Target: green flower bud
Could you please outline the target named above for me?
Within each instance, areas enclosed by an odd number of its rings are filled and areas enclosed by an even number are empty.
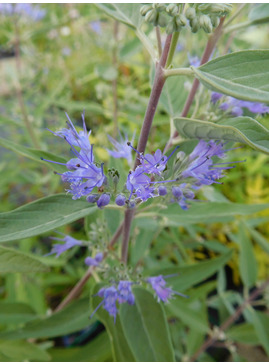
[[[211,5],[210,12],[211,13],[216,14],[214,13],[219,13],[219,15],[225,15],[229,13],[232,9],[232,4],[230,4],[219,3],[213,4],[213,3],[209,5]]]
[[[157,20],[158,16],[158,12],[154,9],[153,9],[149,11],[148,11],[145,17],[145,20],[146,22],[155,24]]]
[[[140,14],[143,16],[145,16],[149,10],[150,11],[152,9],[152,5],[145,5],[141,7],[140,10]]]
[[[220,21],[219,17],[215,16],[210,16],[211,21],[212,25],[214,28],[218,27],[218,26],[220,22]]]
[[[157,21],[159,26],[162,27],[166,27],[166,26],[168,22],[167,16],[164,15],[166,14],[160,13],[159,12]]]
[[[187,20],[185,16],[186,15],[180,14],[177,18],[177,24],[181,26],[186,26],[187,22]]]
[[[194,8],[193,7],[190,7],[186,10],[185,14],[186,18],[190,20],[191,20],[195,19],[196,15],[196,12]]]
[[[199,4],[198,6],[198,10],[204,13],[210,13],[211,11],[211,5],[213,4],[207,3],[202,3],[204,4]]]
[[[157,11],[161,12],[165,10],[166,10],[166,5],[161,3],[153,3],[152,6],[152,8],[157,10]]]
[[[195,19],[190,20],[190,24],[192,32],[195,33],[200,29],[200,26],[198,21],[197,18],[193,18]]]
[[[178,14],[179,10],[178,6],[175,4],[169,4],[166,8],[166,12],[171,16],[176,16]]]
[[[213,28],[210,17],[206,15],[201,15],[199,18],[199,23],[202,28],[203,28],[206,33],[211,33],[213,29]]]
[[[168,24],[166,28],[166,32],[167,34],[171,34],[175,32],[177,27],[175,24],[174,17]]]

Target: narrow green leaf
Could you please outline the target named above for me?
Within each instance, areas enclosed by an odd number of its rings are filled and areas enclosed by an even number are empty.
[[[261,4],[259,5],[257,7],[257,5],[253,7],[249,13],[249,19],[252,23],[253,24],[261,24],[269,22],[269,4]]]
[[[59,165],[46,162],[41,160],[41,157],[50,160],[62,163],[66,163],[66,161],[62,158],[55,155],[49,152],[25,147],[8,140],[0,137],[0,146],[13,151],[23,156],[38,162],[38,163],[45,164],[51,168],[52,169],[58,171],[56,172],[61,172],[66,171],[66,167],[64,166]]]
[[[42,319],[37,319],[30,322],[26,323],[24,327],[13,331],[3,332],[0,333],[0,339],[13,340],[19,339],[38,338],[47,338],[60,336],[69,334],[73,332],[77,331],[89,326],[89,298],[83,298],[71,304],[60,312],[56,313]]]
[[[156,271],[151,271],[149,275],[154,276],[158,274],[168,275],[173,274],[177,276],[169,278],[168,282],[171,287],[178,292],[182,292],[203,281],[208,278],[212,275],[219,271],[231,258],[233,251],[231,250],[224,254],[223,254],[216,258],[205,261],[201,263],[196,264],[192,264],[185,266],[174,268],[160,269]]]
[[[260,343],[264,348],[268,356],[269,354],[269,318],[267,314],[263,312],[259,312],[254,310],[252,307],[248,307],[248,308],[245,312],[245,314],[250,322],[252,323],[255,329],[255,331]]]
[[[212,90],[238,98],[238,99],[269,103],[269,50],[246,50],[232,53],[215,59],[197,68],[191,67],[197,77],[203,85]]]
[[[107,311],[100,307],[95,314],[98,318],[104,325],[108,333],[109,337],[111,343],[113,356],[115,361],[122,362],[120,361],[126,362],[130,362],[135,361],[134,356],[127,342],[123,331],[121,319],[119,315],[117,316],[115,324],[113,318],[109,315]],[[101,287],[101,285],[96,285],[93,291],[92,306],[93,310],[99,305],[102,300],[101,297],[96,296],[96,294]]]
[[[0,353],[7,357],[9,360],[18,362],[37,361],[49,361],[50,357],[48,353],[37,346],[33,344],[26,341],[10,341],[0,340]]]
[[[252,237],[257,244],[259,244],[262,249],[268,254],[269,254],[269,241],[261,234],[256,230],[252,228],[248,227],[248,229]]]
[[[0,273],[6,273],[29,272],[36,272],[47,271],[48,267],[36,258],[34,258],[26,254],[13,249],[7,248],[0,246]]]
[[[241,277],[245,286],[251,288],[255,284],[257,277],[257,263],[253,249],[253,247],[248,235],[245,227],[243,223],[239,223],[239,232],[236,237],[236,241],[239,245],[240,249],[239,260],[239,268]]]
[[[163,218],[162,225],[165,226],[183,226],[188,224],[201,223],[211,223],[220,221],[224,218],[227,218],[229,220],[233,220],[235,215],[249,215],[269,208],[269,204],[257,204],[249,205],[236,203],[214,202],[203,202],[203,203],[192,205],[190,207],[187,211],[183,210],[176,204],[169,205],[168,207],[160,212],[160,214]]]
[[[160,361],[170,362],[175,361],[174,354],[167,322],[163,308],[156,300],[153,295],[143,288],[138,287],[133,289],[133,292],[135,296],[135,305],[131,306],[127,304],[122,304],[120,311],[120,315],[123,329],[126,339],[134,354],[136,361],[143,362],[147,361],[156,362],[162,362]]]
[[[180,298],[172,301],[167,305],[167,309],[173,316],[177,317],[186,325],[193,330],[198,332],[202,334],[208,334],[210,331],[207,320],[205,307],[198,301],[194,302],[188,302],[188,299]]]
[[[0,242],[5,242],[37,235],[47,232],[81,218],[96,211],[97,207],[85,201],[76,200],[72,200],[71,196],[68,196],[64,194],[59,194],[43,198],[18,208],[10,212],[0,214]]]
[[[52,361],[57,362],[101,362],[112,361],[112,356],[108,334],[105,332],[101,333],[95,338],[88,343],[82,346],[74,348],[55,348],[48,350],[49,354],[51,355]]]
[[[109,3],[111,4],[95,4],[108,15],[119,21],[132,28],[135,29],[139,28],[142,22],[143,22],[143,18],[140,14],[140,12],[141,4],[136,4],[128,3],[130,4],[117,3],[113,3],[115,4]]]
[[[0,305],[0,324],[19,324],[24,323],[33,319],[36,318],[36,314],[31,307],[24,303],[10,302],[1,302]]]
[[[256,120],[249,117],[238,117],[225,120],[217,124],[205,121],[195,119],[183,118],[175,118],[174,121],[177,131],[183,136],[189,138],[213,139],[226,140],[243,143],[248,145],[255,149],[263,152],[269,154],[269,130],[268,130]]]

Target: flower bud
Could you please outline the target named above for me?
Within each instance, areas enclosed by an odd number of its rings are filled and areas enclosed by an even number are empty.
[[[194,199],[195,195],[193,191],[189,190],[185,190],[184,193],[185,198],[190,199]]]
[[[152,6],[153,9],[155,9],[160,12],[164,11],[166,9],[166,5],[161,3],[153,3]]]
[[[179,198],[182,196],[182,191],[180,187],[174,186],[172,188],[172,195],[173,193],[174,197]]]
[[[174,17],[168,24],[166,28],[166,32],[167,34],[171,34],[175,32],[176,30],[177,32],[177,25],[175,24]]]
[[[90,195],[86,198],[87,202],[91,203],[95,203],[98,199],[99,195],[97,194],[92,194]]]
[[[178,26],[186,26],[187,22],[187,21],[186,17],[182,14],[180,14],[177,18],[176,23],[177,21]]]
[[[218,26],[220,22],[220,20],[218,16],[210,16],[211,21],[212,25],[214,28],[218,27]]]
[[[98,208],[102,209],[105,206],[109,204],[110,200],[110,195],[106,193],[105,193],[101,195],[98,200],[97,203]]]
[[[126,201],[126,197],[122,194],[121,194],[117,195],[117,196],[115,200],[115,203],[119,206],[124,206]]]
[[[157,25],[159,25],[161,27],[166,27],[166,26],[168,22],[167,16],[164,15],[166,14],[160,13],[158,14]]]
[[[146,22],[155,24],[157,20],[158,16],[158,13],[156,9],[151,9],[153,10],[148,11],[145,17],[145,20]]]
[[[190,20],[193,20],[196,16],[196,12],[194,8],[193,7],[189,7],[186,11],[185,14],[186,18]]]
[[[203,28],[206,33],[211,33],[213,29],[210,17],[206,15],[201,15],[199,18],[199,23],[202,28]]]
[[[145,5],[141,7],[140,10],[140,14],[143,16],[145,16],[149,10],[150,11],[152,9],[152,5]]]
[[[166,8],[166,12],[171,16],[176,16],[178,14],[179,10],[178,6],[175,4],[169,4]]]
[[[165,196],[167,193],[167,188],[164,186],[159,186],[158,191],[159,195],[161,196]]]
[[[200,26],[199,25],[197,18],[193,18],[195,19],[190,20],[190,24],[192,32],[195,33],[199,30]]]

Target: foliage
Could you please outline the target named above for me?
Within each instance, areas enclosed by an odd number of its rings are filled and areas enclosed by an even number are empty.
[[[0,361],[220,361],[252,361],[252,355],[258,350],[263,361],[268,360],[268,302],[269,204],[268,191],[269,117],[268,36],[269,4],[233,4],[169,4],[57,4],[23,5],[0,4],[1,105],[0,110],[1,195],[0,232]],[[72,121],[65,129],[65,110]],[[85,113],[85,130],[80,120],[83,109]],[[52,240],[60,240],[52,249]]]

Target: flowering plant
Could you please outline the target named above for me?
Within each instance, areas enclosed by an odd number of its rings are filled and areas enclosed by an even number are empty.
[[[257,6],[222,4],[71,4],[65,7],[55,5],[0,4],[0,17],[7,26],[6,52],[10,45],[15,58],[16,81],[14,85],[17,106],[0,108],[0,115],[14,122],[6,125],[7,138],[0,138],[0,144],[41,165],[40,170],[15,175],[19,182],[35,185],[22,207],[0,214],[0,241],[4,243],[16,241],[13,249],[0,245],[0,272],[25,274],[26,289],[22,278],[4,278],[2,311],[6,313],[0,332],[0,359],[60,361],[69,353],[74,361],[171,361],[219,360],[208,348],[221,343],[236,362],[244,356],[239,350],[241,342],[260,344],[268,356],[266,305],[263,294],[269,283],[266,273],[258,271],[257,248],[268,253],[267,239],[257,230],[268,220],[265,209],[269,206],[255,200],[245,204],[243,190],[249,188],[244,174],[250,167],[252,177],[269,153],[268,113],[269,109],[269,50],[263,49],[248,50],[240,36],[242,29],[268,22],[269,7],[266,3]],[[31,63],[33,69],[23,69],[33,53],[37,59],[43,53],[46,58],[40,67],[37,62]],[[10,340],[18,340],[18,347],[25,344],[27,351],[10,353]],[[236,292],[229,286],[228,275],[232,267],[233,284],[241,286],[243,294]],[[39,81],[43,103],[33,94]],[[258,296],[263,305],[260,313],[254,309]],[[17,124],[23,132],[10,133],[8,129]],[[60,337],[66,349],[58,349],[56,337]],[[213,322],[212,309],[218,312],[218,322]],[[24,138],[19,144],[12,141],[15,136]],[[244,322],[239,325],[235,323],[242,313]],[[48,43],[56,56],[51,58]],[[250,329],[249,338],[241,334]],[[87,52],[98,60],[94,63]],[[262,211],[263,216],[250,216]],[[151,76],[145,75],[146,66]],[[110,57],[112,62],[103,62]]]

